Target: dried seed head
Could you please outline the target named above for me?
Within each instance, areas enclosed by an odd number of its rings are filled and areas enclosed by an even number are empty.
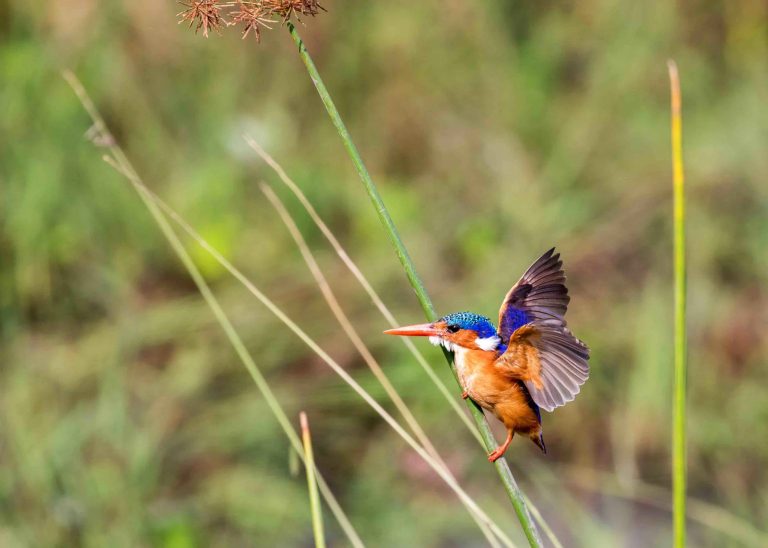
[[[243,24],[242,35],[244,40],[252,30],[257,42],[260,42],[261,30],[261,26],[271,29],[269,23],[276,23],[276,20],[269,19],[270,11],[262,4],[248,3],[238,0],[237,5],[237,10],[230,13],[233,25]]]
[[[317,0],[263,0],[262,4],[269,7],[273,13],[282,17],[284,21],[288,21],[292,16],[296,16],[298,20],[300,15],[308,16],[315,16],[321,11],[326,11]]]
[[[179,24],[188,20],[191,28],[196,22],[197,24],[195,31],[197,33],[202,27],[203,36],[207,38],[210,30],[215,30],[218,32],[221,26],[227,24],[220,14],[219,0],[192,0],[189,2],[178,2],[187,8],[178,14],[180,18]]]
[[[234,0],[230,1],[214,0],[188,0],[178,2],[188,9],[178,14],[180,19],[179,23],[189,21],[190,27],[196,24],[196,32],[202,29],[203,35],[207,37],[210,30],[220,31],[221,27],[236,25],[242,25],[243,39],[252,32],[259,42],[261,34],[261,28],[271,28],[270,24],[281,22],[285,23],[294,17],[299,22],[301,16],[309,16],[314,17],[322,11],[326,11],[317,0]]]

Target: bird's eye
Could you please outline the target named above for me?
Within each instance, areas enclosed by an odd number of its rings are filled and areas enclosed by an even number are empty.
[[[451,324],[447,326],[446,329],[449,333],[456,333],[460,328],[459,326],[454,324]]]

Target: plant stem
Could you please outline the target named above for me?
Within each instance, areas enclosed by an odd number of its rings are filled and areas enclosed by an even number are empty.
[[[674,226],[674,298],[675,302],[674,339],[673,449],[673,503],[674,547],[683,548],[686,543],[685,519],[686,515],[686,391],[687,369],[686,298],[686,253],[685,230],[685,198],[682,144],[681,98],[679,77],[676,62],[669,60],[668,65],[671,90],[671,134],[673,169],[674,204],[673,208]]]
[[[313,532],[316,548],[326,548],[320,502],[317,487],[315,472],[315,465],[312,445],[311,436],[306,413],[302,411],[300,414],[300,422],[305,459],[304,460],[309,493]]]
[[[107,144],[110,155],[105,157],[109,164],[128,179],[184,266],[216,318],[243,364],[255,383],[295,451],[302,460],[305,458],[300,438],[267,381],[259,369],[236,330],[189,254],[146,188],[123,151],[118,145],[82,84],[71,71],[64,71],[63,76],[70,85],[93,122],[95,130],[101,141]],[[363,548],[364,544],[323,478],[318,471],[316,479],[321,492],[334,516],[354,548]]]
[[[332,121],[335,126],[393,246],[427,319],[433,322],[437,317],[434,307],[431,301],[392,219],[328,91],[323,82],[315,65],[294,25],[288,21],[287,28],[297,47],[300,56],[321,99]],[[530,545],[537,547],[542,546],[538,531],[516,482],[505,459],[501,458],[495,462],[495,466],[510,499]],[[466,403],[477,425],[487,451],[495,450],[497,444],[481,409],[468,398]],[[443,351],[458,383],[458,377],[450,353]]]
[[[395,225],[344,123],[307,50],[294,25],[289,21],[286,26],[299,49],[299,53],[309,73],[315,87],[333,123],[336,128],[378,215],[401,263],[404,268],[409,281],[416,293],[423,310],[428,319],[432,320],[436,319],[436,312],[411,259]]]

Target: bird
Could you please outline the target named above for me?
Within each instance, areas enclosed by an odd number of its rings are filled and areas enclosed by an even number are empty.
[[[400,327],[384,331],[388,335],[428,337],[431,343],[452,352],[463,398],[470,398],[482,408],[494,414],[505,426],[507,433],[505,441],[487,456],[492,463],[506,453],[515,433],[526,436],[546,454],[542,425],[541,409],[550,412],[574,399],[589,376],[589,348],[568,329],[565,316],[570,299],[559,253],[553,247],[532,264],[505,296],[499,311],[498,328],[488,317],[471,312],[459,312],[446,315],[433,322]]]

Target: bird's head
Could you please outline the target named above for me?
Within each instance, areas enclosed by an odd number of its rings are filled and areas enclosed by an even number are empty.
[[[498,348],[501,341],[497,334],[496,328],[488,318],[480,315],[468,312],[460,312],[447,315],[432,323],[418,324],[391,329],[383,332],[390,335],[411,336],[424,336],[429,337],[430,342],[435,345],[442,345],[450,351],[463,349],[494,351]]]

